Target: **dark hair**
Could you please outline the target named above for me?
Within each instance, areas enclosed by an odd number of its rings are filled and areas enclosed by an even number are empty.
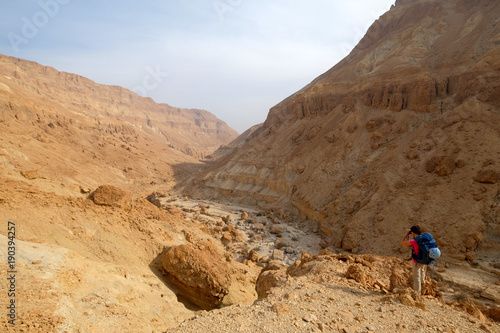
[[[418,235],[420,235],[422,232],[421,227],[419,225],[415,225],[411,227],[410,230],[412,232]]]

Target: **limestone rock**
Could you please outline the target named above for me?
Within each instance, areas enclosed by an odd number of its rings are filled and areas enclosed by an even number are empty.
[[[248,260],[255,262],[258,262],[260,258],[259,254],[258,252],[254,250],[250,250],[248,254]]]
[[[411,287],[413,282],[411,272],[409,267],[405,267],[397,266],[392,269],[390,277],[390,284],[389,289],[392,291],[398,289]]]
[[[167,274],[168,281],[174,285],[178,289],[178,293],[203,309],[212,309],[218,307],[228,293],[231,285],[230,272],[225,259],[211,242],[203,241],[197,245],[187,244],[173,247],[166,251],[161,260],[162,266]]]
[[[491,184],[495,184],[499,182],[500,178],[500,174],[497,172],[493,170],[484,170],[486,171],[481,171],[474,177],[474,181],[481,183]]]
[[[222,234],[221,241],[222,243],[227,246],[228,245],[233,241],[233,237],[231,233],[229,232],[225,232]]]
[[[289,305],[285,303],[281,302],[279,303],[277,303],[273,304],[272,309],[275,313],[279,316],[290,311],[291,309]]]
[[[229,215],[222,217],[222,220],[226,223],[228,223],[233,220],[233,217],[230,213]]]
[[[284,251],[276,249],[274,249],[272,253],[272,259],[275,260],[284,260]]]
[[[278,287],[283,284],[286,280],[287,275],[286,271],[286,267],[279,261],[274,260],[269,262],[267,266],[262,270],[256,282],[256,290],[259,298],[265,298],[273,287]]]
[[[83,194],[88,194],[93,191],[88,187],[79,186],[80,190],[80,193]]]
[[[482,312],[472,299],[468,298],[464,298],[457,301],[454,305],[459,308],[463,309],[465,311],[471,316],[482,321],[486,321],[485,315]]]
[[[308,313],[310,314],[306,314],[303,318],[304,321],[307,322],[316,322],[318,320],[317,316],[314,315],[314,314]]]
[[[397,289],[395,290],[396,294],[396,298],[404,305],[409,306],[421,308],[422,310],[426,310],[425,303],[421,296],[416,293],[413,289],[409,288],[405,288],[403,289]]]
[[[275,225],[273,226],[272,226],[270,230],[271,234],[281,234],[285,231],[284,230],[283,226],[279,225]]]
[[[354,264],[349,266],[345,274],[347,278],[352,279],[353,279],[359,283],[365,285],[372,286],[375,282],[373,278],[369,275],[364,272],[359,266]]]
[[[29,170],[27,171],[22,171],[20,172],[22,176],[29,180],[33,180],[38,178],[38,171],[36,170]]]
[[[486,311],[486,315],[492,319],[497,322],[500,322],[500,307],[498,308],[490,309]]]
[[[471,251],[467,252],[466,253],[466,260],[470,261],[474,261],[476,257],[476,253]]]
[[[234,226],[230,225],[226,226],[222,229],[223,233],[221,240],[224,244],[224,245],[228,245],[229,243],[236,242],[240,242],[244,241],[244,238],[240,231],[237,230]]]
[[[349,230],[346,234],[342,240],[342,249],[347,251],[351,251],[357,247],[359,243],[360,239],[360,237],[359,233],[355,230]]]
[[[455,168],[455,162],[454,158],[450,157],[443,157],[438,164],[435,169],[437,174],[441,176],[447,176],[451,174]]]
[[[158,192],[155,192],[148,195],[147,200],[153,204],[154,205],[161,208],[161,205],[160,198],[165,196]]]
[[[102,185],[97,188],[91,195],[93,202],[98,205],[117,207],[124,208],[130,208],[132,200],[130,194],[114,186],[106,185]]]
[[[444,156],[442,157],[434,157],[427,161],[425,167],[427,172],[431,173],[435,171],[439,176],[447,176],[453,173],[454,168],[455,170],[456,164],[455,159],[452,157]]]

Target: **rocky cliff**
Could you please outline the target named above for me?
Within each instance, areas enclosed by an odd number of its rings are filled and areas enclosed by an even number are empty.
[[[500,237],[500,186],[499,181],[500,164],[500,3],[492,1],[450,1],[399,1],[370,27],[365,36],[346,58],[302,89],[271,109],[265,123],[241,148],[230,152],[196,181],[205,194],[218,195],[295,212],[300,219],[318,225],[330,246],[356,252],[367,252],[391,255],[400,251],[399,242],[406,228],[417,223],[434,234],[446,254],[457,258],[473,260],[479,250],[499,249]]]
[[[20,59],[0,55],[0,138],[2,165],[13,171],[37,171],[40,177],[94,188],[103,183],[134,185],[164,184],[173,180],[174,173],[181,174],[186,166],[198,163],[200,159],[237,137],[237,132],[207,111],[175,108],[166,104],[158,104],[149,98],[143,98],[121,87],[100,85],[86,78]]]

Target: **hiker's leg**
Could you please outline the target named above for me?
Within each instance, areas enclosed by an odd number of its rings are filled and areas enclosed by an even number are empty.
[[[421,290],[425,292],[425,288],[426,278],[426,271],[427,265],[421,264],[420,263],[418,264],[420,273],[421,286]]]
[[[420,294],[421,292],[421,271],[418,263],[413,263],[412,267],[413,283],[413,288],[416,292]]]

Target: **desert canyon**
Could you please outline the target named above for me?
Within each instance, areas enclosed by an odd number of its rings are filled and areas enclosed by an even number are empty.
[[[239,134],[208,111],[160,104],[117,86],[103,86],[83,77],[22,59],[0,55],[0,269],[1,331],[10,332],[377,332],[500,332],[500,2],[491,0],[397,0],[390,10],[373,23],[362,40],[346,58],[270,110],[266,121]],[[412,291],[410,251],[399,243],[406,229],[415,223],[434,235],[442,254],[428,274],[423,296]]]

